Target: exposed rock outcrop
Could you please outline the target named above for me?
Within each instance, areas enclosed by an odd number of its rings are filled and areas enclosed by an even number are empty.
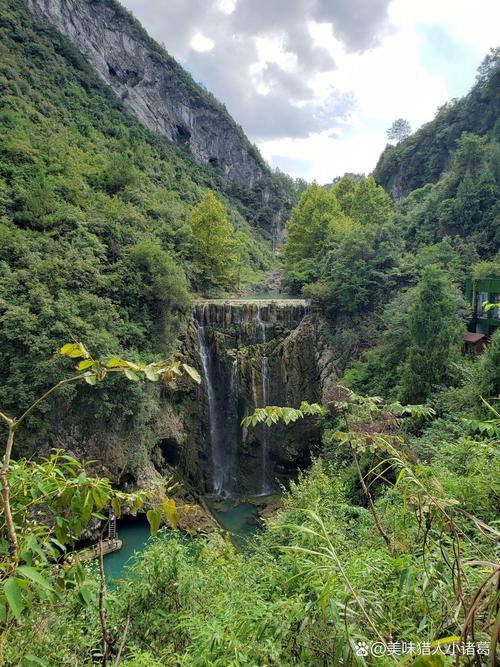
[[[266,494],[276,490],[278,481],[287,477],[299,467],[307,465],[312,454],[320,449],[320,430],[314,419],[307,419],[288,426],[245,428],[240,426],[241,419],[263,405],[298,406],[302,400],[320,401],[336,375],[333,354],[323,334],[326,325],[320,317],[310,315],[307,302],[295,299],[266,301],[220,300],[201,302],[194,309],[193,318],[185,339],[186,351],[192,359],[196,359],[204,377],[204,386],[200,388],[197,404],[188,419],[197,428],[196,435],[192,432],[184,446],[184,460],[188,465],[186,472],[207,491],[230,496]]]
[[[259,221],[276,238],[280,237],[284,214],[280,204],[273,204],[276,187],[269,170],[257,151],[221,104],[210,94],[193,81],[191,77],[164,49],[148,36],[139,23],[115,0],[26,0],[29,7],[39,19],[52,25],[68,38],[86,58],[99,76],[123,102],[126,107],[141,123],[179,147],[188,150],[198,163],[208,165],[219,171],[228,184],[247,190],[254,190],[253,197],[258,193],[262,206],[268,209],[269,215]]]

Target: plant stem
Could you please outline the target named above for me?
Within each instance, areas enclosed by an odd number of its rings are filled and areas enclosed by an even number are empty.
[[[129,628],[130,618],[130,603],[129,603],[124,631],[114,665],[118,667],[124,647],[125,647],[126,640]]]
[[[0,419],[5,422],[8,428],[8,433],[6,447],[0,472],[0,482],[2,487],[1,494],[3,512],[7,529],[10,552],[14,560],[17,561],[18,541],[10,503],[10,489],[8,476],[14,441],[15,432],[21,424],[37,406],[59,388],[68,383],[77,381],[83,378],[83,373],[69,378],[62,380],[52,387],[30,405],[21,415],[17,420],[9,417],[0,411]]]
[[[7,528],[10,551],[13,558],[17,561],[18,543],[17,536],[12,514],[10,503],[10,488],[8,478],[8,474],[14,441],[15,427],[16,422],[13,420],[9,420],[8,432],[6,448],[4,454],[2,467],[0,471],[0,480],[2,487],[1,495],[3,512]]]
[[[103,551],[102,534],[99,540],[99,564],[100,576],[99,599],[99,615],[101,627],[103,648],[102,665],[106,667],[110,656],[110,648],[113,642],[111,637],[109,634],[107,624],[107,616],[104,601],[106,590],[103,557]]]
[[[369,504],[370,510],[374,519],[377,529],[391,551],[392,551],[392,544],[390,538],[382,526],[378,517],[372,496],[365,483],[364,478],[361,471],[357,454],[353,446],[352,448],[352,452],[358,475],[361,485],[366,496]]]

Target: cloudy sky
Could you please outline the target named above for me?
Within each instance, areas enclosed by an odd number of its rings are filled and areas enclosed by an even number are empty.
[[[386,129],[396,117],[407,118],[414,129],[432,118],[438,106],[450,99],[465,94],[474,81],[475,71],[488,50],[499,43],[500,1],[493,0],[121,0],[124,4],[188,71],[218,97],[271,164],[295,176],[326,182],[345,172],[370,173],[386,141]]]

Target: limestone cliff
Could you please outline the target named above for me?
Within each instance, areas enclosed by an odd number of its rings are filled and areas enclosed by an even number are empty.
[[[280,235],[285,212],[275,195],[279,185],[275,183],[269,170],[257,151],[221,104],[209,93],[195,83],[191,77],[164,49],[148,36],[139,23],[116,0],[26,0],[29,7],[41,20],[52,25],[68,38],[86,58],[99,76],[123,102],[127,108],[141,123],[179,147],[190,152],[198,163],[205,164],[218,171],[229,186],[237,189],[243,187],[242,199],[260,200],[260,204],[269,213],[258,222],[276,236]]]

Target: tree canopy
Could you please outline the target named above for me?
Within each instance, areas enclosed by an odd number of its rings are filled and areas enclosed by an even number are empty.
[[[444,275],[433,265],[425,268],[408,313],[408,326],[409,338],[405,364],[402,371],[400,395],[402,401],[412,403],[424,402],[433,390],[446,384],[449,379],[451,364],[458,354],[463,330],[459,329],[450,295]]]
[[[229,288],[234,287],[238,268],[237,242],[234,236],[233,229],[227,218],[227,212],[224,206],[212,191],[206,191],[202,199],[193,209],[189,217],[188,222],[192,234],[193,260],[193,269],[196,285],[203,289],[207,284],[216,287]]]
[[[397,144],[407,138],[411,133],[411,128],[410,123],[406,120],[402,118],[397,118],[387,130],[387,137],[389,141],[393,141]]]

